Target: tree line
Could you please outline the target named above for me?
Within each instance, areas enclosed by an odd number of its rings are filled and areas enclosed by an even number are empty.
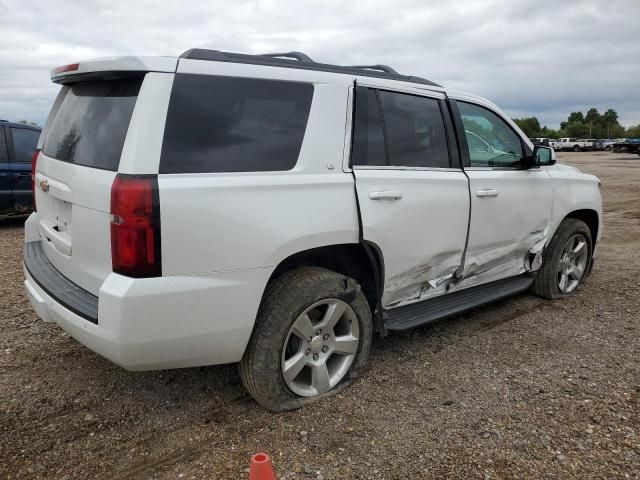
[[[581,111],[571,112],[566,121],[561,122],[559,131],[545,126],[541,126],[539,120],[535,117],[517,118],[513,120],[529,138],[559,138],[566,137],[603,139],[640,137],[640,125],[626,128],[619,123],[618,114],[615,109],[609,109],[601,115],[596,108],[590,108],[584,115]]]

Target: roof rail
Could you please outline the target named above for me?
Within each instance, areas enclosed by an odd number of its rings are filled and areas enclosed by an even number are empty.
[[[292,52],[281,53],[277,53],[263,54],[261,55],[266,57],[281,58],[292,58],[297,60],[301,62],[310,62],[315,63],[309,56],[304,53],[300,52],[290,51]]]
[[[386,65],[381,64],[378,64],[374,65],[352,65],[347,67],[352,68],[371,70],[380,71],[396,75],[400,75],[396,70]]]
[[[186,51],[180,55],[180,59],[211,61],[248,64],[278,67],[311,70],[346,74],[357,76],[364,76],[389,79],[408,82],[442,88],[438,84],[424,78],[404,75],[385,65],[351,66],[344,66],[315,62],[307,55],[301,52],[294,52],[263,54],[246,54],[206,49],[195,48]]]

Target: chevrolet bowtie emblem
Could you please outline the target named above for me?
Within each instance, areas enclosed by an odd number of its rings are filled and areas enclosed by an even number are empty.
[[[42,191],[44,192],[48,192],[50,187],[47,181],[48,180],[41,180],[39,183],[39,185]]]

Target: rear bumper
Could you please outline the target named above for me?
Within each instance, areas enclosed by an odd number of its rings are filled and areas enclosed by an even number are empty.
[[[97,324],[65,305],[55,293],[45,288],[41,278],[36,281],[29,268],[24,267],[26,293],[35,311],[44,321],[55,322],[70,335],[96,353],[129,370],[149,370],[187,367],[237,362],[241,359],[252,331],[262,291],[271,273],[270,268],[202,275],[134,279],[115,274],[109,275],[101,287],[98,298]]]

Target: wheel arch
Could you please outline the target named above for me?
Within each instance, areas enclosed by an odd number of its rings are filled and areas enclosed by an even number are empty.
[[[600,220],[597,211],[592,209],[578,209],[580,210],[575,210],[566,215],[564,219],[570,218],[574,218],[583,221],[589,228],[592,238],[593,242],[595,243],[598,237],[600,225],[599,224]]]
[[[276,267],[268,280],[267,285],[284,273],[294,268],[303,267],[319,267],[328,269],[355,279],[360,284],[370,306],[375,328],[379,327],[376,317],[379,309],[380,301],[382,296],[384,273],[384,261],[380,250],[374,243],[364,241],[360,243],[335,244],[312,248],[296,252],[283,259]]]
[[[595,249],[600,231],[600,218],[597,210],[585,208],[587,209],[577,209],[567,214],[560,223],[569,218],[581,220],[587,225],[591,234],[593,245],[591,247]],[[591,273],[594,263],[594,256],[595,250],[594,250],[587,266],[587,276]]]

